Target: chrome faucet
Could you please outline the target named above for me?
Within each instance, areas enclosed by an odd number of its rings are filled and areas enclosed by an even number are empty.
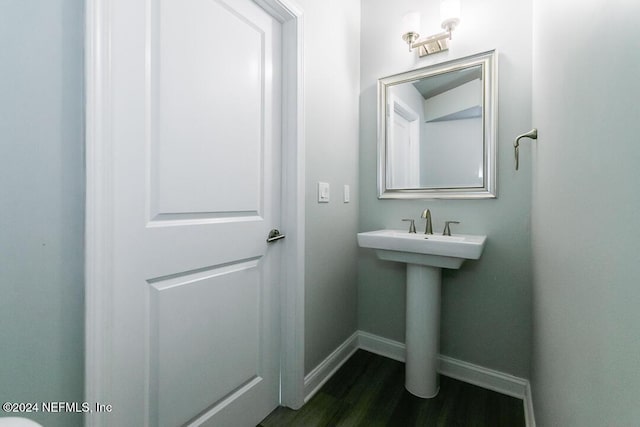
[[[425,234],[433,234],[431,214],[429,209],[425,209],[421,214],[421,218],[426,218]]]

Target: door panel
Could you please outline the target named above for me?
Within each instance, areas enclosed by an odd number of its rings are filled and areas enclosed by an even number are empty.
[[[146,2],[114,1],[112,23],[114,186],[114,252],[112,363],[111,385],[114,411],[109,418],[111,425],[169,426],[184,425],[255,425],[276,406],[279,398],[279,310],[280,244],[268,245],[265,240],[269,230],[280,226],[280,102],[280,24],[251,0],[150,0]]]
[[[159,426],[177,426],[211,405],[220,402],[230,390],[234,390],[258,378],[260,372],[259,359],[259,329],[258,308],[261,286],[257,259],[179,277],[155,281],[151,285],[150,301],[151,373],[150,382],[156,385],[158,392],[155,402],[150,402],[158,414]],[[226,295],[224,299],[218,296],[222,293]]]
[[[267,61],[271,56],[269,34],[263,29],[269,22],[254,23],[242,14],[254,13],[250,4],[235,10],[225,4],[211,0],[192,0],[185,2],[163,0],[155,4],[157,10],[152,10],[152,65],[150,71],[152,106],[152,205],[156,214],[236,212],[257,212],[261,199],[262,164],[265,99],[263,91],[265,72],[272,72]]]

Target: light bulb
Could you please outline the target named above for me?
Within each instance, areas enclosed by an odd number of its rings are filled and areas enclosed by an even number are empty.
[[[421,20],[419,12],[409,12],[403,16],[402,27],[404,33],[414,33],[419,34],[420,30],[420,20]]]
[[[440,11],[442,26],[442,28],[448,31],[452,31],[455,27],[460,21],[460,0],[442,0],[440,4]]]

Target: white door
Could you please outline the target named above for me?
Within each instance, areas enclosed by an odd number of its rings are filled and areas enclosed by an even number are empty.
[[[419,187],[419,180],[420,170],[419,163],[420,159],[419,142],[419,116],[407,106],[402,104],[397,98],[393,98],[391,103],[393,106],[393,110],[391,114],[390,137],[388,139],[388,146],[387,185],[388,188],[415,188]]]
[[[270,229],[280,227],[280,91],[281,24],[250,0],[113,0],[111,9],[112,129],[111,141],[114,145],[113,303],[110,360],[112,378],[107,378],[114,412],[106,417],[112,426],[176,426],[180,425],[253,426],[277,406],[279,398],[279,273],[281,242],[265,242]]]
[[[394,112],[394,116],[392,132],[393,136],[390,140],[389,156],[393,167],[389,174],[391,180],[391,184],[390,188],[408,188],[411,177],[409,167],[397,167],[402,164],[408,164],[403,162],[410,158],[410,143],[411,143],[409,126],[410,122],[398,113]]]

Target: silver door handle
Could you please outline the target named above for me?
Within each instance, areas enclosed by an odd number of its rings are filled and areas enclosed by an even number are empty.
[[[269,243],[282,239],[286,237],[285,235],[280,233],[281,232],[277,229],[273,229],[269,232],[267,240],[265,240]]]

